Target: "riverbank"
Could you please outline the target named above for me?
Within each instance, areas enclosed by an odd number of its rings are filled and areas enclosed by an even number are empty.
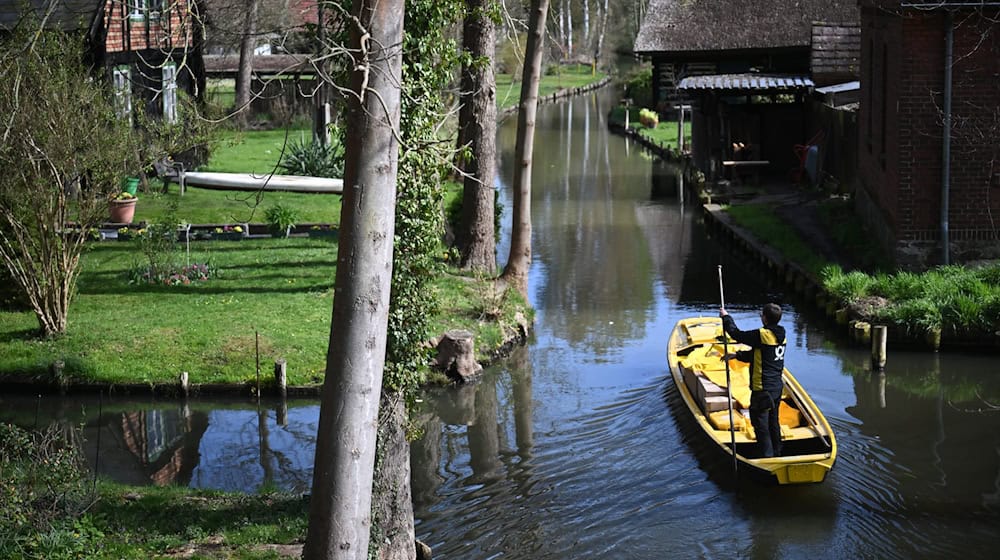
[[[72,393],[108,390],[118,393],[178,396],[185,394],[222,394],[245,395],[278,392],[274,365],[281,362],[290,395],[317,395],[322,384],[333,301],[333,282],[336,272],[336,242],[329,238],[296,236],[285,239],[265,237],[226,241],[193,241],[172,259],[198,266],[202,277],[151,284],[137,277],[141,252],[137,241],[98,241],[86,252],[67,334],[53,339],[36,339],[34,314],[29,311],[0,311],[0,385],[6,390]],[[523,337],[532,316],[524,301],[514,296],[502,298],[495,294],[489,279],[471,277],[453,269],[435,279],[430,288],[448,301],[432,316],[432,333],[460,329],[475,333],[477,360],[487,364]]]
[[[709,185],[691,163],[690,155],[670,140],[654,139],[648,128],[624,125],[620,118],[608,120],[611,131],[628,136],[661,159],[680,166],[686,184],[691,185],[703,203],[703,215],[707,226],[726,244],[758,266],[759,271],[789,286],[789,293],[828,318],[832,327],[853,343],[870,346],[872,329],[877,323],[888,327],[887,342],[894,347],[931,349],[1000,351],[1000,263],[976,263],[974,272],[961,267],[942,267],[918,276],[882,269],[888,259],[878,253],[861,229],[857,227],[850,196],[794,184],[789,181],[765,177],[751,185],[722,181]],[[911,289],[911,277],[920,278]]]
[[[284,240],[222,232],[212,238],[232,237],[229,241],[193,241],[174,259],[207,267],[210,279],[154,285],[135,281],[142,257],[135,242],[98,242],[85,256],[67,334],[44,341],[34,337],[34,315],[29,311],[0,310],[0,386],[5,390],[64,393],[106,391],[169,396],[278,394],[316,396],[322,387],[335,269],[335,246],[329,237],[313,239],[310,231]],[[453,269],[440,277],[433,287],[449,302],[432,320],[436,334],[460,329],[474,333],[475,359],[485,367],[525,340],[533,320],[531,311],[521,297],[498,297],[490,279],[463,276]],[[176,216],[184,222],[216,222],[223,231],[234,215],[254,216],[245,197],[191,188],[183,197],[176,193],[143,196],[147,219],[162,220],[173,203],[179,204]],[[268,193],[268,203],[292,208],[310,221],[339,212],[340,197],[289,193]],[[572,88],[557,87],[539,102],[551,102],[597,89],[611,82],[607,76],[574,77],[583,84]],[[284,136],[262,131],[266,141],[250,143],[271,154],[275,143],[284,143]],[[432,371],[428,384],[450,383],[444,374]],[[244,222],[241,229],[262,231],[266,225]],[[262,165],[271,163],[228,152],[233,157]],[[549,82],[562,83],[563,77],[545,77]],[[283,377],[288,385],[282,390],[278,380]]]

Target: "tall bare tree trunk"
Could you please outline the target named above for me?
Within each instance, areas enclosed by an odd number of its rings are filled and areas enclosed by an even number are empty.
[[[470,156],[464,164],[465,172],[461,223],[457,235],[457,243],[461,256],[461,267],[494,275],[496,268],[495,245],[495,192],[494,185],[496,150],[496,90],[493,63],[495,56],[495,24],[489,13],[493,0],[467,0],[467,12],[463,33],[463,47],[473,58],[473,62],[462,67],[462,105],[459,115],[461,139],[470,146]]]
[[[236,81],[235,106],[237,113],[237,119],[242,126],[248,122],[249,109],[252,93],[251,89],[252,85],[253,59],[256,46],[256,29],[259,0],[246,0],[246,12],[241,40],[239,64]]]
[[[518,122],[515,155],[516,168],[513,183],[514,198],[512,236],[509,256],[502,278],[527,298],[528,288],[528,273],[531,260],[531,171],[538,89],[541,73],[543,49],[543,36],[545,29],[549,0],[532,0],[530,9],[524,68],[523,72],[518,114]]]
[[[566,49],[567,57],[571,59],[573,55],[573,33],[572,10],[572,6],[570,0],[563,0],[564,12],[566,20]]]
[[[589,48],[591,39],[590,16],[590,11],[589,0],[582,0],[582,17],[583,39],[583,49]]]
[[[603,3],[599,5],[601,10],[601,16],[594,54],[593,66],[596,68],[603,53],[603,47],[607,25],[609,6],[608,7],[609,0],[603,0]]]
[[[404,0],[358,0],[351,6],[354,19],[349,46],[358,63],[352,71],[349,104],[341,233],[335,287],[335,298],[317,441],[313,486],[304,559],[366,560],[368,553],[371,525],[372,488],[381,387],[385,357],[392,267],[398,149],[397,134],[400,116],[401,51]]]
[[[329,23],[329,18],[326,12],[325,0],[316,3],[317,14],[316,37],[316,55],[317,59],[314,64],[317,72],[317,84],[313,92],[313,141],[323,146],[330,146],[331,142],[330,125],[333,119],[332,111],[331,86],[327,83],[329,79],[329,64],[327,57],[329,50],[327,43],[327,27]]]

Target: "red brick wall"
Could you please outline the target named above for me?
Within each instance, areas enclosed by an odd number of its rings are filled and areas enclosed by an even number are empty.
[[[105,40],[105,48],[108,53],[143,50],[151,48],[158,49],[182,48],[190,47],[192,43],[191,27],[194,23],[188,11],[187,0],[174,0],[169,3],[170,9],[169,13],[161,13],[159,18],[130,19],[129,10],[124,0],[106,0],[104,9],[107,34]],[[146,4],[151,4],[153,0],[148,0]]]
[[[888,10],[868,7],[862,9],[862,100],[859,117],[859,177],[863,188],[879,208],[887,225],[895,232],[895,241],[940,239],[943,146],[942,133],[946,22],[944,11]],[[1000,222],[1000,187],[991,178],[1000,168],[1000,33],[996,29],[986,30],[999,11],[995,9],[984,18],[977,12],[957,12],[954,19],[953,118],[950,173],[949,226],[952,241],[995,238]]]
[[[901,193],[899,174],[899,148],[898,126],[894,118],[896,105],[899,94],[899,66],[895,63],[899,57],[899,43],[900,29],[899,22],[880,10],[866,9],[862,11],[861,52],[861,99],[858,122],[859,140],[859,177],[863,186],[881,209],[889,226],[896,229],[909,219],[908,213],[900,205],[900,199],[906,195]]]

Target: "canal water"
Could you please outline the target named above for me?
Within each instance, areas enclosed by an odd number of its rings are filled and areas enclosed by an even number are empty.
[[[636,145],[607,132],[606,113],[616,99],[609,90],[539,109],[533,179],[533,260],[530,276],[530,301],[537,310],[535,330],[527,345],[485,373],[479,384],[428,392],[416,413],[424,435],[411,446],[417,535],[442,559],[685,558],[910,558],[993,557],[1000,540],[1000,384],[996,356],[891,351],[884,376],[868,371],[868,353],[846,343],[820,314],[718,244],[701,225],[697,206],[686,200],[675,169],[656,161]],[[824,484],[766,489],[733,476],[730,462],[717,455],[682,417],[665,361],[665,340],[678,318],[718,314],[717,265],[724,265],[727,306],[744,329],[756,325],[758,307],[770,299],[782,302],[789,336],[787,364],[826,414],[838,437],[838,462]],[[174,484],[252,492],[262,488],[309,491],[318,412],[316,402],[158,401],[0,397],[0,419],[41,426],[55,419],[83,428],[88,461],[103,474],[134,484]],[[515,119],[504,121],[499,132],[501,201],[509,218]]]

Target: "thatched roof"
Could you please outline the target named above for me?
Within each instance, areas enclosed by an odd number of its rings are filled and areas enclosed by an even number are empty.
[[[817,21],[837,23],[856,23],[860,19],[857,0],[651,0],[634,45],[635,52],[641,54],[664,53],[684,54],[752,49],[769,49],[810,46],[812,23]]]
[[[28,4],[34,13],[34,17],[40,21],[45,18],[47,28],[58,28],[66,31],[85,30],[89,29],[103,3],[103,0],[0,0],[0,30],[10,30],[14,28],[24,15],[22,8],[23,4]]]

